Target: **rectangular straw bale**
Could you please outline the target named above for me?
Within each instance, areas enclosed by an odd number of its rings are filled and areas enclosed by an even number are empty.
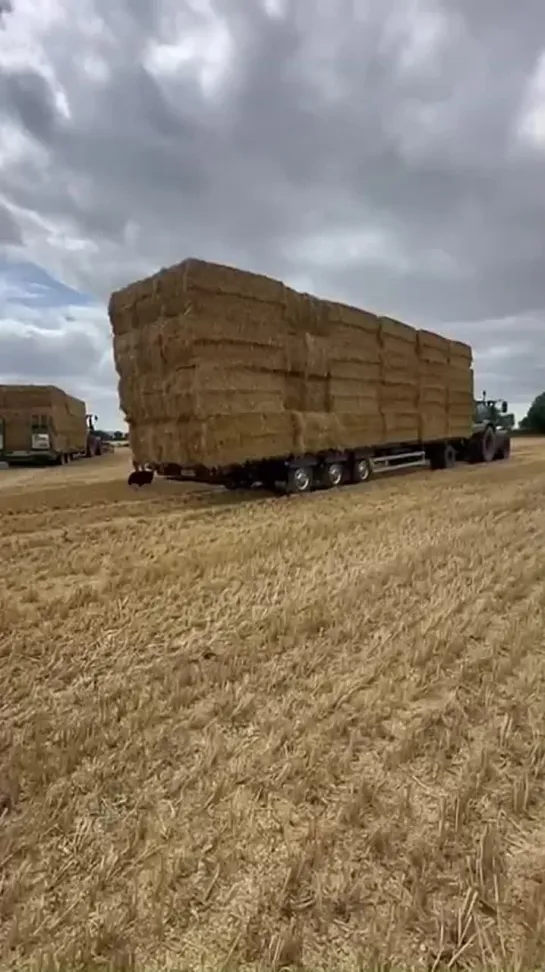
[[[447,395],[447,389],[443,386],[424,386],[420,385],[418,391],[418,400],[419,408],[425,411],[435,407],[439,409],[446,409],[448,400]]]
[[[434,332],[424,329],[417,329],[417,342],[419,355],[426,349],[435,349],[440,355],[442,360],[448,360],[450,343],[448,339]]]
[[[330,394],[331,410],[337,413],[355,412],[366,416],[378,413],[379,409],[379,390],[377,385],[365,384],[359,381],[347,379],[348,380],[330,379]]]
[[[253,413],[228,416],[213,416],[202,423],[205,439],[204,448],[200,455],[212,456],[217,466],[234,462],[242,462],[249,458],[259,459],[271,456],[289,454],[293,448],[293,425],[290,412],[268,413]]]
[[[330,367],[330,374],[332,378],[339,379],[356,380],[362,383],[369,384],[377,384],[380,380],[381,371],[378,362],[357,361],[351,360],[346,361],[340,360],[331,360]]]
[[[200,465],[204,456],[211,467],[227,465],[244,461],[249,458],[258,459],[278,455],[289,454],[293,448],[293,424],[289,412],[261,413],[252,412],[226,416],[211,416],[204,421],[193,419],[182,423],[174,419],[162,426],[153,446],[159,462],[173,462],[185,466]]]
[[[449,391],[463,392],[468,398],[473,398],[473,375],[463,375],[459,377],[450,374],[447,383],[446,381],[446,386]]]
[[[349,337],[349,340],[354,338],[353,332],[365,333],[372,338],[377,338],[379,331],[379,320],[377,316],[370,312],[344,304],[336,302],[323,301],[329,325],[329,332],[333,340],[337,338],[342,328]]]
[[[368,363],[379,363],[381,354],[378,338],[365,332],[350,331],[341,324],[329,338],[330,360],[343,361],[358,361]]]
[[[409,325],[389,317],[379,317],[381,342],[384,342],[386,338],[391,338],[397,341],[403,342],[416,349],[416,337],[417,333],[415,328]]]
[[[265,302],[246,297],[213,294],[205,292],[196,292],[186,296],[183,300],[177,297],[162,301],[157,316],[168,317],[177,317],[182,314],[198,321],[213,319],[249,326],[256,323],[277,330],[287,321],[286,304]]]
[[[285,343],[285,331],[280,321],[268,322],[257,319],[249,320],[237,320],[225,319],[220,315],[201,317],[189,313],[175,318],[165,319],[161,325],[157,325],[168,339],[190,344],[198,341],[217,344],[236,343],[283,349]]]
[[[195,361],[203,364],[208,363],[213,364],[221,360],[226,368],[234,368],[251,369],[257,372],[275,372],[283,375],[286,370],[287,353],[285,348],[232,342],[219,343],[199,340],[194,343],[192,351]]]
[[[470,438],[472,431],[472,425],[471,421],[463,419],[451,418],[449,416],[448,423],[448,437],[455,438]]]
[[[449,350],[449,360],[461,359],[466,360],[470,366],[473,359],[472,348],[467,344],[463,342],[455,340],[448,340]]]
[[[341,448],[342,436],[342,427],[337,416],[331,413],[306,411],[302,412],[292,411],[291,416],[293,427],[293,452],[298,455],[330,449]]]
[[[342,429],[344,448],[368,447],[382,441],[383,429],[382,417],[378,410],[367,414],[360,414],[356,412],[336,413]]]
[[[271,372],[260,373],[251,369],[235,368],[223,368],[220,362],[199,362],[194,370],[193,385],[204,394],[211,391],[220,392],[231,395],[243,391],[250,391],[257,392],[261,391],[283,393],[284,385],[284,375]]]
[[[432,362],[420,359],[418,367],[419,381],[426,383],[440,383],[446,386],[451,371],[449,367],[446,363],[440,363],[436,361]]]
[[[418,349],[419,361],[421,365],[425,363],[432,364],[436,364],[440,367],[448,367],[448,354],[445,350],[435,346],[423,346]]]
[[[188,258],[177,265],[160,271],[155,276],[156,289],[160,293],[189,293],[201,291],[225,295],[251,298],[272,303],[283,303],[285,287],[282,282],[265,275],[242,270],[227,265],[209,262],[193,258]]]
[[[393,384],[407,386],[411,388],[416,388],[419,383],[419,376],[418,371],[402,366],[395,360],[393,366],[383,366],[381,370],[381,385],[387,386]]]
[[[419,418],[416,411],[407,414],[403,413],[386,411],[382,410],[383,440],[386,444],[391,444],[407,442],[418,439],[419,425]]]
[[[474,400],[472,392],[464,389],[448,388],[446,394],[446,396],[449,407],[456,405],[467,410],[472,410],[474,406]]]
[[[326,338],[318,336],[303,331],[297,333],[293,332],[288,335],[285,344],[285,359],[286,369],[289,373],[293,373],[307,377],[319,377],[326,378],[329,372],[329,344]]]
[[[301,299],[300,304],[300,315],[298,325],[298,329],[304,331],[312,336],[323,338],[327,338],[329,334],[329,325],[327,313],[323,301],[305,293],[300,295]]]
[[[294,453],[301,454],[329,449],[339,449],[370,445],[379,441],[382,433],[382,423],[379,414],[364,416],[345,414],[329,414],[305,412],[307,413],[293,413],[295,431],[294,446]]]
[[[419,438],[424,442],[444,439],[448,437],[448,416],[446,410],[433,409],[429,410],[422,408],[419,421]]]
[[[309,411],[316,412],[320,411],[327,412],[331,411],[331,403],[328,380],[323,378],[307,377],[297,374],[289,374],[284,377],[283,409],[290,411]]]

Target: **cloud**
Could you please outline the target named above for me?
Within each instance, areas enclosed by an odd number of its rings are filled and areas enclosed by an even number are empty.
[[[528,0],[523,19],[507,1],[405,0],[319,5],[309,0],[246,3],[241,0],[116,0],[45,1],[18,0],[0,32],[0,69],[6,107],[1,125],[0,240],[6,258],[40,266],[69,286],[103,304],[112,288],[191,254],[221,260],[276,275],[320,294],[374,309],[472,341],[476,349],[479,381],[492,395],[509,395],[521,411],[545,385],[545,277],[542,271],[544,130],[544,66],[545,6]],[[58,329],[68,356],[81,316]],[[28,342],[2,354],[25,354],[30,375],[33,353]],[[115,400],[115,382],[108,368],[98,374]],[[104,327],[101,346],[106,356],[110,336]],[[12,305],[10,331],[18,324]],[[49,353],[35,342],[35,355]]]
[[[0,266],[0,381],[7,382],[54,383],[86,401],[89,409],[98,414],[106,427],[114,427],[120,423],[117,413],[117,381],[112,357],[109,322],[103,306],[55,280],[40,268],[24,263],[6,263]]]

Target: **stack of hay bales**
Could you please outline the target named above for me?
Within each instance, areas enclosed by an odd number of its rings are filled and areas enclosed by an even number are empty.
[[[419,330],[418,335],[419,373],[419,437],[424,441],[447,438],[465,438],[471,433],[474,394],[473,385],[472,352],[469,346],[426,330]]]
[[[380,386],[380,402],[383,430],[382,441],[386,444],[394,444],[418,440],[418,398],[419,366],[416,329],[406,324],[383,316],[380,320],[380,361],[381,365]]]
[[[301,294],[268,277],[190,259],[112,294],[108,309],[114,336],[114,356],[119,378],[120,403],[129,424],[132,451],[136,461],[214,467],[277,456],[417,440],[419,436],[419,342],[415,328],[351,307]],[[453,404],[460,390],[452,383]]]
[[[448,437],[448,403],[447,399],[449,356],[449,340],[428,330],[419,330],[417,334],[419,366],[419,383],[418,396],[419,418],[419,437],[424,442]]]
[[[0,385],[0,419],[4,422],[6,441],[5,446],[14,449],[24,449],[29,447],[29,432],[33,423],[49,428],[54,434],[60,448],[66,451],[84,451],[86,446],[86,407],[84,402],[51,385]]]
[[[472,350],[467,344],[457,341],[449,340],[448,345],[448,365],[447,398],[448,421],[447,425],[449,437],[461,437],[467,435],[468,414],[473,415],[474,385],[472,365]]]

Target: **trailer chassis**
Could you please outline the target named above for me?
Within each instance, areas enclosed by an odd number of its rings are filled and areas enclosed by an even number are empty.
[[[282,456],[219,468],[209,468],[204,466],[184,467],[174,463],[159,464],[153,463],[141,464],[133,463],[133,471],[129,477],[129,485],[141,486],[152,482],[155,474],[178,481],[189,481],[221,486],[231,490],[248,489],[260,486],[270,491],[293,494],[310,492],[317,489],[329,489],[351,484],[368,482],[374,475],[394,470],[429,466],[435,470],[451,468],[459,462],[482,463],[508,458],[510,453],[510,436],[507,431],[488,425],[468,438],[445,439],[428,442],[413,442],[348,450],[330,450],[311,454]]]

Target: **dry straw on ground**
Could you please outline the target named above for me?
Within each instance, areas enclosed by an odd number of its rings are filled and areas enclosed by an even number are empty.
[[[129,420],[133,452],[137,461],[178,462],[184,465],[221,465],[295,453],[468,435],[471,428],[473,397],[471,350],[467,346],[372,313],[296,292],[276,280],[191,259],[111,295],[110,309],[121,404]]]
[[[422,472],[299,499],[257,498],[165,482],[132,494],[125,485],[127,458],[122,454],[60,470],[0,472],[0,777],[0,969],[5,972],[120,970],[204,970],[304,968],[312,972],[365,969],[537,969],[545,966],[545,662],[542,637],[545,626],[545,445],[518,441],[512,461],[439,473]]]

